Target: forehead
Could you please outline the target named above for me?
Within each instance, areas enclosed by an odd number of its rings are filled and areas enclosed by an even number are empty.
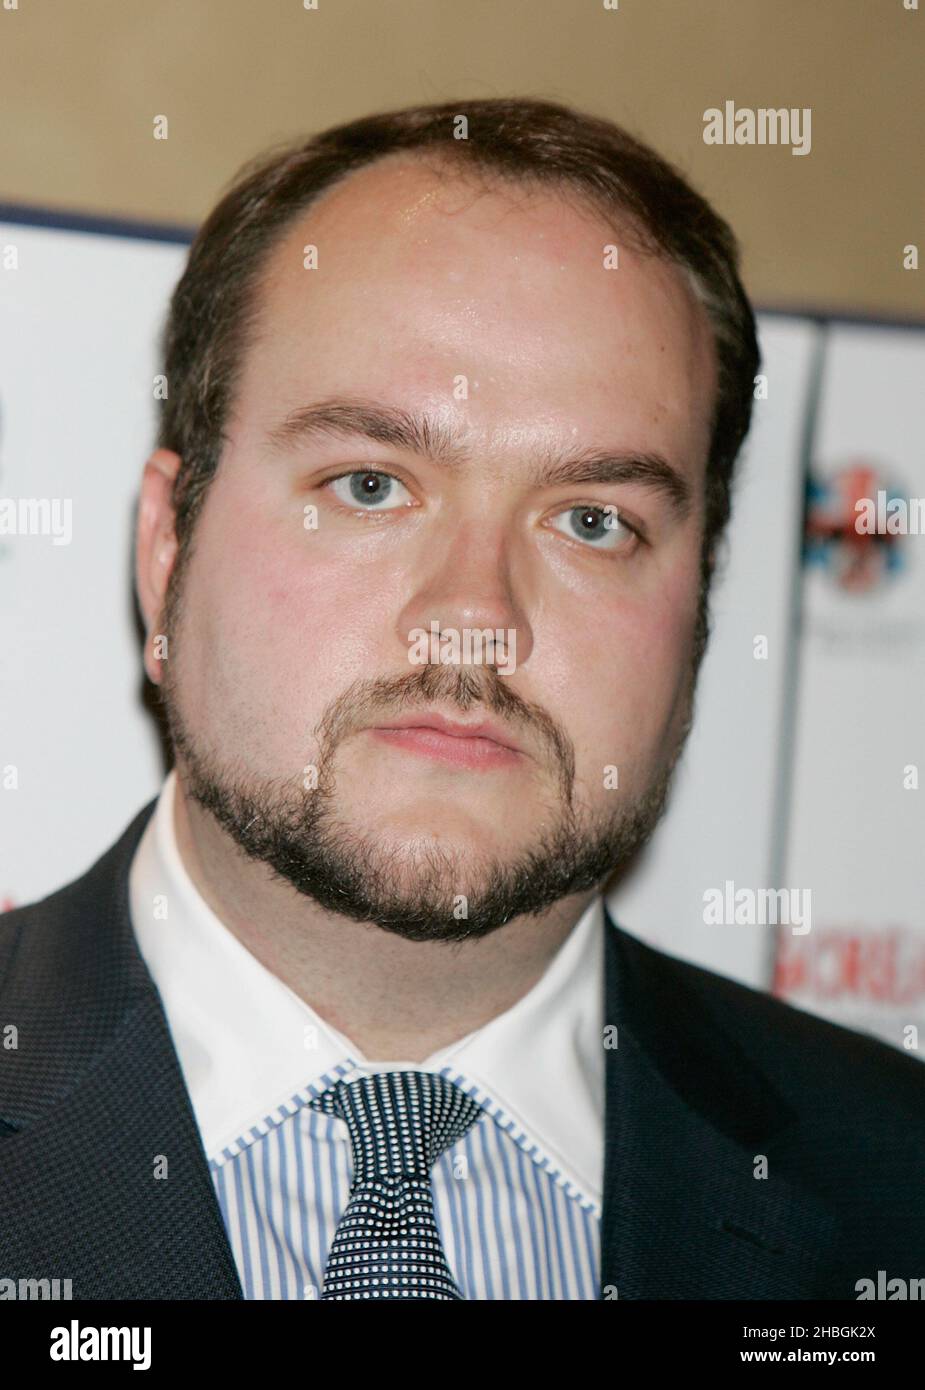
[[[705,312],[679,268],[634,249],[622,226],[556,189],[483,181],[404,155],[387,157],[344,178],[288,226],[266,261],[258,291],[258,316],[245,358],[237,409],[243,424],[270,426],[286,411],[336,393],[374,396],[404,408],[443,408],[462,435],[490,444],[529,447],[531,435],[632,446],[662,447],[695,476],[706,458],[716,375],[713,334]]]

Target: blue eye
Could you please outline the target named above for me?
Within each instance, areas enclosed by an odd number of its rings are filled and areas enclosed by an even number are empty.
[[[571,538],[587,541],[590,547],[613,551],[623,547],[627,542],[627,537],[638,536],[636,529],[620,518],[616,507],[608,504],[572,507],[558,515],[566,520],[563,525],[553,525]]]
[[[371,470],[357,470],[328,480],[327,485],[344,505],[365,510],[389,510],[408,505],[410,495],[404,485],[397,479],[385,473]]]

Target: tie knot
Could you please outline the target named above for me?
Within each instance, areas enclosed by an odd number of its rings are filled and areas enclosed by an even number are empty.
[[[348,1082],[339,1081],[311,1101],[312,1107],[345,1120],[352,1144],[354,1165],[353,1184],[384,1177],[413,1176],[427,1178],[440,1155],[467,1132],[481,1115],[481,1107],[455,1083],[436,1073],[412,1071],[380,1072]]]

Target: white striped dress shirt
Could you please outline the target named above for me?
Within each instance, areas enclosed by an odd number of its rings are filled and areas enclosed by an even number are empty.
[[[603,1006],[603,903],[599,896],[589,906],[538,982],[513,1007],[421,1063],[372,1061],[257,960],[214,913],[193,884],[177,847],[173,814],[176,774],[170,772],[133,860],[130,877],[131,922],[142,954],[160,993],[246,1299],[319,1299],[333,1235],[349,1199],[352,1158],[346,1123],[311,1108],[309,1100],[334,1082],[382,1070],[420,1069],[445,1074],[479,1102],[486,1114],[439,1159],[432,1173],[436,1220],[451,1271],[466,1299],[598,1299],[604,1096]]]

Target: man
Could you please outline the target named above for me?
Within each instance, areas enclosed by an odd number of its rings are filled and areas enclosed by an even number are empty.
[[[925,1076],[917,1061],[644,946],[609,920],[602,894],[656,827],[689,726],[707,631],[706,599],[759,359],[731,231],[663,161],[615,127],[546,102],[486,100],[391,113],[333,130],[247,170],[202,226],[172,302],[165,342],[167,394],[158,447],[144,466],[137,533],[137,591],[146,629],[145,669],[162,696],[176,763],[161,793],[83,879],[2,921],[0,1018],[18,1029],[0,1078],[0,1276],[71,1279],[74,1298],[351,1299],[847,1298],[877,1269],[915,1277],[925,1263],[922,1201]]]

